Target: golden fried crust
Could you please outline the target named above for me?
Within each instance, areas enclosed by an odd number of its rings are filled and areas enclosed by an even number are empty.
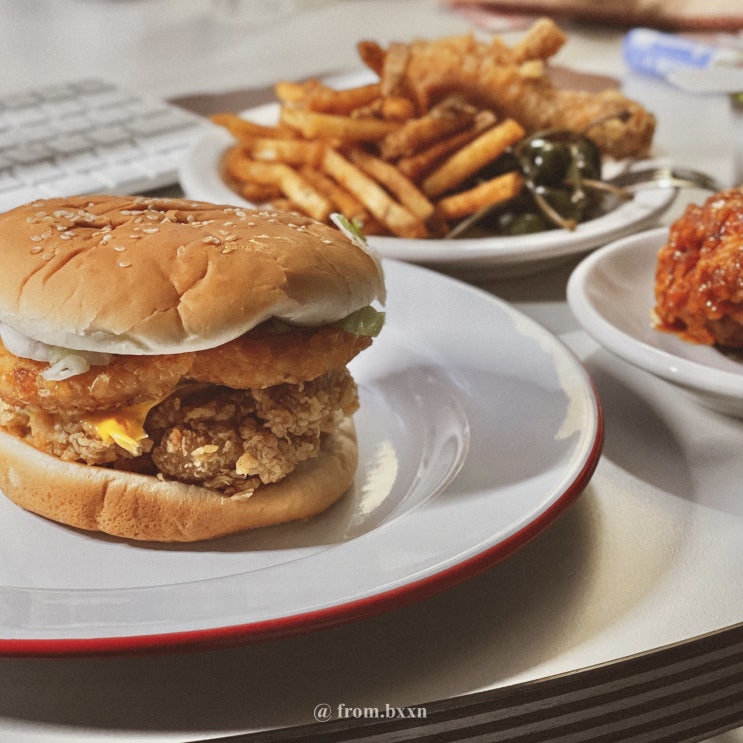
[[[228,386],[237,389],[258,389],[285,383],[296,384],[314,379],[332,370],[342,368],[356,355],[371,344],[372,338],[350,334],[337,326],[314,328],[297,328],[277,333],[268,322],[236,340],[207,351],[151,356],[115,355],[109,365],[91,367],[89,371],[62,381],[48,381],[41,376],[48,364],[14,356],[0,344],[0,397],[15,405],[37,407],[51,413],[99,410],[126,406],[158,399],[171,393],[183,379]]]
[[[129,539],[166,542],[190,542],[313,516],[327,509],[342,496],[353,482],[358,456],[355,428],[350,417],[343,420],[335,432],[325,437],[319,456],[301,463],[291,474],[279,482],[264,486],[250,497],[237,496],[229,497],[205,488],[133,473],[64,461],[40,451],[9,434],[0,432],[0,486],[7,497],[23,508],[55,521],[91,531],[99,531]]]
[[[191,378],[197,381],[223,385],[237,389],[260,389],[284,383],[296,384],[316,378],[332,370],[342,368],[361,351],[371,344],[372,338],[349,333],[336,326],[326,326],[321,328],[294,329],[286,333],[278,333],[263,327],[215,349],[196,353],[189,374]]]
[[[651,146],[656,126],[655,117],[641,105],[612,88],[596,92],[555,88],[548,74],[548,60],[567,39],[551,20],[541,19],[521,43],[511,48],[496,37],[487,45],[471,35],[454,36],[433,41],[417,40],[408,45],[403,84],[413,95],[420,110],[427,110],[438,101],[455,92],[495,111],[501,119],[513,118],[529,133],[553,127],[582,132],[592,123],[605,120],[600,126],[592,126],[588,134],[604,154],[617,158],[645,155]]]
[[[93,366],[86,372],[61,381],[44,380],[42,373],[50,366],[46,363],[17,357],[9,352],[0,343],[0,397],[13,404],[22,406],[29,405],[54,413],[74,410],[87,411],[134,404],[159,398],[173,390],[190,369],[193,353],[156,356],[115,356],[107,366]]]

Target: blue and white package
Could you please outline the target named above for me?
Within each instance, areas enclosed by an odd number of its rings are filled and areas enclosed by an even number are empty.
[[[739,50],[717,47],[682,37],[645,28],[634,28],[626,34],[623,43],[623,56],[627,65],[633,70],[664,78],[674,71],[691,68],[702,69],[718,66],[728,66],[740,64],[743,58]]]

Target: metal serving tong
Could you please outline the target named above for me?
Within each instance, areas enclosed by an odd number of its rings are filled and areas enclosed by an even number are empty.
[[[702,172],[691,169],[667,166],[655,166],[635,171],[625,171],[611,178],[605,180],[605,182],[620,188],[632,191],[656,188],[698,188],[713,192],[722,191],[724,187],[711,176]]]

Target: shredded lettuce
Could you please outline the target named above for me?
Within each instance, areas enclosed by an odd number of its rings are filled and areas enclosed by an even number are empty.
[[[367,242],[360,223],[356,221],[349,220],[345,215],[338,213],[331,213],[330,218],[337,227],[355,244],[359,247],[365,250],[367,249]]]
[[[377,310],[371,306],[368,305],[352,313],[335,324],[347,332],[360,336],[376,337],[382,329],[385,319],[385,313]]]

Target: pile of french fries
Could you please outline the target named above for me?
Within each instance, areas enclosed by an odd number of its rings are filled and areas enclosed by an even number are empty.
[[[475,106],[455,90],[423,111],[400,82],[405,63],[406,45],[391,45],[382,59],[374,60],[375,45],[358,45],[364,63],[379,74],[377,81],[349,88],[335,88],[315,79],[299,82],[280,81],[275,87],[280,114],[275,126],[265,126],[231,113],[215,114],[211,120],[229,129],[236,142],[226,153],[223,165],[226,180],[238,194],[253,204],[300,211],[324,223],[336,211],[359,225],[367,235],[388,235],[407,238],[443,237],[461,220],[485,208],[509,200],[521,191],[524,177],[516,170],[474,182],[473,177],[526,135],[521,125],[511,118],[499,120],[492,110]]]

